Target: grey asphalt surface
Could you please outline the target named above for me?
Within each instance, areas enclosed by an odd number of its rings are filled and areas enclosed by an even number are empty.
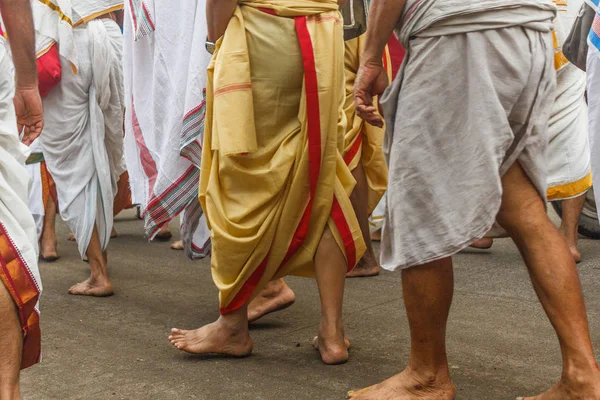
[[[76,245],[66,240],[67,228],[59,224],[59,248],[62,258],[56,263],[40,265],[44,286],[42,301],[43,363],[22,372],[23,399],[251,399],[280,400],[344,399],[346,391],[374,384],[400,371],[406,363],[409,355],[409,334],[401,296],[400,274],[387,272],[376,278],[348,280],[344,312],[347,334],[352,341],[351,360],[346,365],[332,367],[323,365],[309,343],[318,330],[319,302],[315,281],[293,277],[287,280],[298,296],[297,304],[287,310],[268,316],[253,326],[251,332],[255,345],[254,355],[246,359],[188,356],[171,347],[167,340],[170,327],[195,328],[215,320],[218,316],[217,292],[211,280],[209,261],[188,261],[181,252],[169,250],[169,243],[147,243],[142,236],[142,223],[128,211],[117,218],[119,237],[111,242],[109,249],[110,274],[116,290],[115,297],[101,299],[76,297],[67,294],[68,287],[89,276],[88,265],[79,260]],[[556,338],[536,298],[517,250],[509,240],[499,240],[491,251],[460,254],[455,259],[456,290],[448,328],[448,346],[453,378],[458,388],[458,399],[513,399],[517,396],[537,394],[551,386],[560,377],[560,354]],[[584,288],[595,349],[600,353],[600,242],[582,239],[581,248],[585,260],[579,267]]]

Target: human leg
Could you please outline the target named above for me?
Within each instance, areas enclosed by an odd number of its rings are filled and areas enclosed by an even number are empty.
[[[316,349],[320,351],[323,362],[327,364],[338,364],[345,363],[348,359],[348,351],[349,343],[345,340],[342,316],[342,309],[344,296],[345,276],[347,269],[347,263],[330,229],[326,227],[316,252],[314,261],[316,278],[321,301],[321,319],[318,336],[313,343]]]
[[[58,260],[59,256],[57,250],[57,241],[55,224],[56,214],[56,205],[51,196],[46,203],[43,227],[40,242],[40,255],[42,260],[50,262]]]
[[[347,277],[364,277],[375,276],[379,274],[381,269],[378,263],[377,258],[373,249],[368,220],[368,184],[362,163],[359,163],[352,173],[357,183],[350,197],[354,210],[358,220],[367,249],[364,255],[355,268],[351,271],[347,273]]]
[[[537,400],[580,399],[600,399],[600,371],[595,360],[590,339],[588,322],[580,283],[576,266],[565,240],[549,219],[542,200],[520,164],[516,162],[502,178],[503,190],[502,206],[497,220],[508,232],[518,247],[528,268],[535,291],[558,336],[563,360],[563,370],[560,382],[549,391],[533,399]]]
[[[453,270],[451,258],[447,258],[402,271],[402,282],[405,305],[410,328],[411,342],[411,354],[408,366],[404,371],[381,383],[364,389],[349,393],[350,398],[358,400],[391,400],[434,399],[438,400],[453,399],[456,391],[450,380],[445,344],[446,326],[453,294]]]
[[[86,254],[91,271],[91,276],[86,280],[73,286],[69,289],[69,293],[75,295],[82,295],[100,297],[110,296],[114,294],[112,285],[108,276],[107,267],[107,251],[103,252],[96,226],[95,225],[92,235]]]
[[[20,400],[19,378],[21,366],[21,361],[23,341],[23,335],[18,315],[16,306],[6,287],[0,281],[0,377],[0,399],[5,400]]]
[[[584,194],[577,197],[565,200],[562,201],[562,215],[561,224],[559,230],[567,244],[575,262],[577,263],[581,262],[581,255],[578,249],[578,226],[580,217],[585,203],[586,195]]]

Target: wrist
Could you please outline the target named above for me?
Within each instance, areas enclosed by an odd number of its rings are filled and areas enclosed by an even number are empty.
[[[38,80],[37,73],[31,74],[21,75],[17,73],[16,75],[15,84],[16,89],[21,90],[38,89]]]

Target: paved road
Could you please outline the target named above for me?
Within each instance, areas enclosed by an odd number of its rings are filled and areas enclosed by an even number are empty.
[[[405,365],[409,353],[408,330],[402,302],[399,273],[385,273],[374,279],[348,280],[345,307],[346,330],[353,343],[350,363],[333,367],[322,365],[309,343],[318,329],[319,303],[315,282],[309,279],[293,278],[287,280],[299,296],[293,308],[267,317],[251,329],[256,351],[251,358],[232,360],[217,357],[199,358],[181,354],[169,345],[167,338],[170,327],[194,328],[218,318],[217,292],[212,284],[208,261],[189,262],[180,252],[171,251],[167,243],[147,243],[142,239],[142,223],[128,214],[120,217],[116,225],[120,236],[110,244],[110,273],[118,294],[106,299],[83,298],[66,295],[70,285],[88,277],[87,265],[79,260],[75,244],[66,241],[66,227],[59,226],[61,260],[53,264],[41,264],[44,292],[42,300],[43,363],[23,372],[24,399],[174,399],[315,400],[344,399],[346,391],[373,384],[397,372]],[[560,376],[560,355],[554,334],[537,301],[517,251],[508,240],[498,241],[491,252],[461,254],[456,259],[456,292],[449,323],[448,344],[453,377],[458,387],[458,399],[488,400],[513,399],[519,395],[535,394],[549,387]],[[600,242],[584,240],[581,246],[586,261],[580,266],[596,350],[600,353]]]

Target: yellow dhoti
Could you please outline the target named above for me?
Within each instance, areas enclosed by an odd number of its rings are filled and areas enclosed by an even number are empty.
[[[345,42],[345,66],[346,96],[344,109],[347,120],[347,129],[345,137],[344,160],[352,172],[362,162],[368,185],[368,214],[370,215],[380,201],[386,191],[388,171],[383,152],[383,141],[385,130],[366,123],[356,115],[354,104],[353,89],[357,72],[360,64],[360,55],[363,51],[366,34]],[[387,45],[383,57],[383,62],[391,82],[392,76],[391,61]]]
[[[212,268],[213,278],[220,292],[220,307],[223,314],[236,310],[247,302],[270,281],[286,275],[312,276],[314,255],[324,231],[329,227],[346,258],[349,268],[353,268],[366,249],[349,197],[356,183],[342,157],[344,149],[345,118],[343,110],[344,88],[342,21],[335,1],[242,0],[219,43],[208,71],[206,127],[203,150],[200,184],[200,197],[212,234]]]

